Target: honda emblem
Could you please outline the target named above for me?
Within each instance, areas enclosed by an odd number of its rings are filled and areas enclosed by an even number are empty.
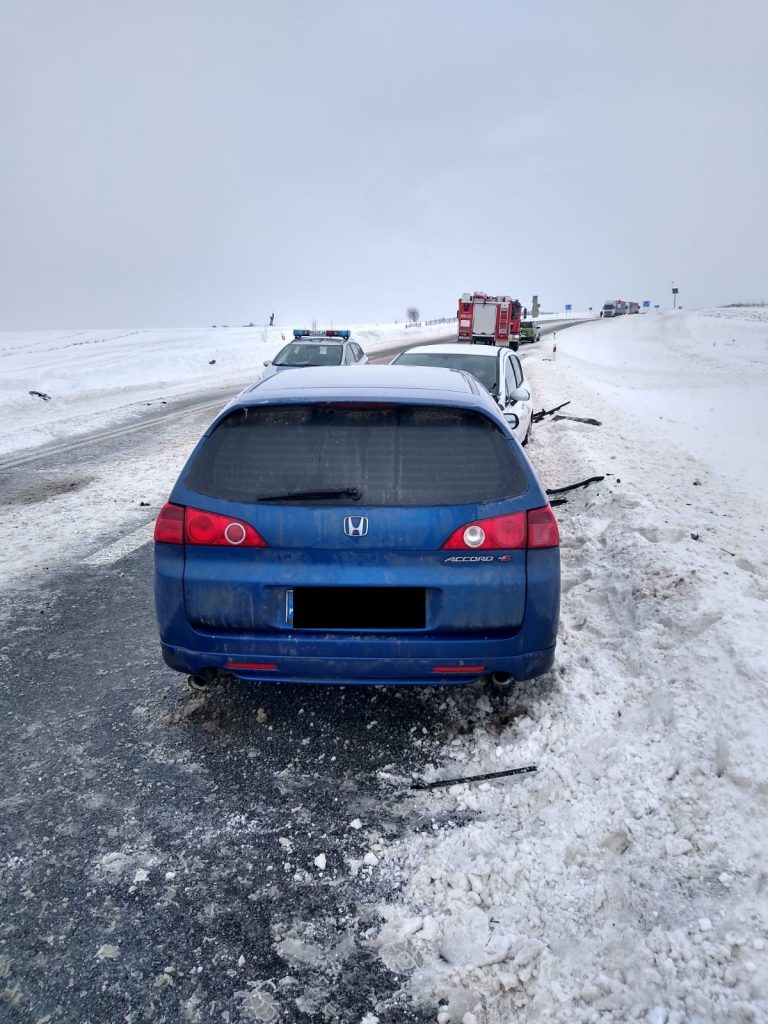
[[[362,537],[368,534],[368,518],[365,516],[347,516],[344,520],[344,531],[347,536],[352,537]]]

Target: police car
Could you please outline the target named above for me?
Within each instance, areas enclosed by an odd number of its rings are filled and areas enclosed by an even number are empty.
[[[350,339],[350,330],[327,330],[318,332],[304,329],[293,329],[293,342],[288,344],[271,360],[264,361],[263,380],[286,369],[298,367],[351,365],[367,363],[368,359],[359,345]]]

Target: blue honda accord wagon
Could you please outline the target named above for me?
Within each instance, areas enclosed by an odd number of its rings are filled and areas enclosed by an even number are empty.
[[[471,375],[451,369],[366,365],[300,369],[261,381],[236,397],[215,419],[193,451],[155,526],[155,597],[163,657],[168,665],[205,683],[224,673],[247,679],[298,683],[401,684],[468,683],[486,675],[500,685],[546,673],[554,661],[560,590],[559,533],[550,505],[533,469],[493,399]]]

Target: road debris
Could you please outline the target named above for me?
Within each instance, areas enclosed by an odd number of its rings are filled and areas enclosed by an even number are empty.
[[[571,404],[569,400],[549,410],[542,409],[538,412],[533,413],[532,418],[532,422],[540,422],[545,417],[553,414],[557,412],[561,409]]]
[[[605,478],[604,474],[587,478],[584,480],[558,488],[547,489],[546,491],[547,495],[558,495],[578,488],[585,487],[592,483],[602,482]]]
[[[484,781],[525,774],[534,773],[538,770],[536,764],[523,767],[488,773],[429,782],[418,781],[412,784],[411,788],[417,790],[427,790],[460,784]]]
[[[566,420],[597,426],[602,426],[602,422],[594,418],[588,417],[581,417],[565,414],[558,414],[553,416],[553,421]]]

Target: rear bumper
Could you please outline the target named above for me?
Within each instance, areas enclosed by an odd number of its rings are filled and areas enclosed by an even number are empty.
[[[317,630],[261,628],[237,631],[214,625],[201,628],[190,623],[184,598],[184,550],[173,545],[156,545],[155,595],[162,652],[166,663],[175,670],[191,674],[207,668],[226,671],[244,679],[321,684],[465,684],[490,673],[506,673],[515,681],[544,675],[553,665],[559,614],[560,580],[558,548],[529,551],[523,614],[514,613],[518,626],[499,627],[498,608],[489,625],[482,626],[483,605],[476,600],[478,588],[465,584],[465,627],[460,633],[443,630],[325,632]]]
[[[323,641],[327,652],[324,656],[299,654],[300,642],[294,643],[292,654],[282,653],[286,646],[285,641],[214,637],[210,636],[204,649],[192,649],[161,643],[164,660],[173,669],[190,674],[209,668],[219,669],[246,680],[271,682],[333,685],[467,685],[483,675],[495,672],[506,673],[518,681],[537,677],[547,672],[554,662],[555,646],[539,651],[519,652],[519,640],[406,641]],[[350,651],[358,644],[360,649],[359,655]]]

